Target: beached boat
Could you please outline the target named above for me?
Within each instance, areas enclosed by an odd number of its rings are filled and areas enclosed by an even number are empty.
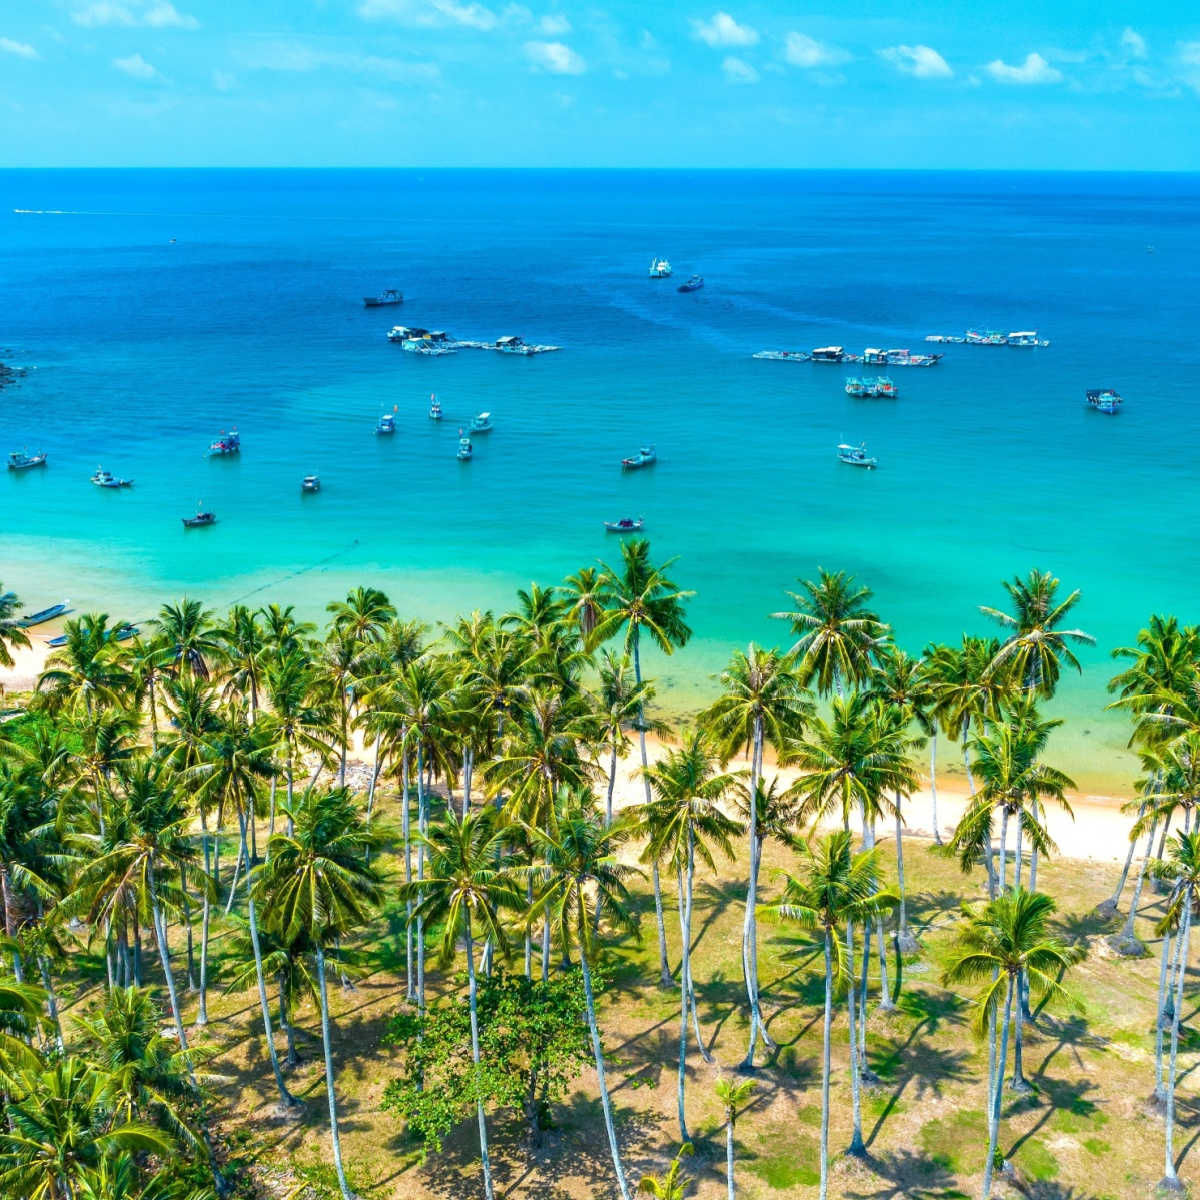
[[[469,434],[479,434],[490,433],[493,428],[490,416],[490,412],[482,412],[473,418],[469,430]]]
[[[626,533],[641,532],[644,527],[644,518],[623,517],[616,521],[605,521],[604,526],[608,532],[621,534]]]
[[[45,452],[38,452],[32,455],[25,452],[12,452],[9,457],[7,466],[9,471],[21,471],[46,465],[47,456]]]
[[[394,413],[385,413],[380,416],[374,431],[376,435],[391,435],[395,433],[395,417]]]
[[[1116,415],[1119,411],[1123,400],[1119,393],[1112,389],[1089,389],[1086,393],[1087,403],[1090,409],[1109,415]]]
[[[640,469],[656,463],[656,452],[654,446],[642,446],[637,454],[621,459],[622,469],[627,471]]]
[[[669,261],[664,258],[652,258],[649,269],[649,278],[662,278],[669,277],[672,273],[672,269]]]
[[[316,493],[321,490],[321,486],[319,476],[314,474],[304,476],[300,487],[302,493]]]
[[[436,421],[441,421],[443,416],[441,406],[437,399],[435,394],[431,394],[430,398],[431,402],[429,412],[429,419]]]
[[[837,457],[842,463],[867,469],[874,469],[877,465],[877,459],[866,454],[864,443],[856,446],[850,444],[842,443],[837,446]]]
[[[473,455],[473,447],[469,436],[464,435],[460,429],[460,435],[458,443],[457,455],[458,461],[468,461],[472,459]]]
[[[964,340],[967,345],[1003,346],[1007,344],[1007,335],[999,331],[971,329],[966,331]]]
[[[752,358],[771,361],[809,362],[811,358],[810,352],[779,350],[763,350],[753,354]]]
[[[240,453],[240,436],[236,428],[228,432],[222,431],[217,439],[211,443],[208,452],[210,456],[225,456],[236,455]]]
[[[682,293],[692,292],[703,288],[704,284],[704,280],[702,276],[697,274],[693,274],[683,283],[678,286],[677,290]]]
[[[375,296],[362,298],[365,307],[370,308],[403,304],[403,296],[401,292],[395,289],[386,289]]]
[[[114,489],[132,487],[133,480],[113,476],[113,475],[99,466],[90,480],[94,485],[104,488]]]
[[[69,599],[23,616],[17,619],[16,624],[22,628],[30,628],[49,621],[69,611]]]
[[[192,528],[206,526],[214,524],[216,520],[215,514],[210,511],[205,511],[199,506],[197,512],[194,517],[186,518],[182,518],[182,523],[185,528]]]

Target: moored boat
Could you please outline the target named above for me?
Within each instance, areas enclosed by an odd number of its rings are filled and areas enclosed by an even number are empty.
[[[396,289],[386,289],[375,296],[363,298],[364,307],[370,308],[403,304],[403,294]]]
[[[1116,415],[1119,411],[1124,399],[1113,389],[1105,389],[1088,389],[1086,395],[1088,406],[1093,410],[1109,415]]]
[[[774,361],[809,362],[811,359],[811,353],[803,351],[771,350],[763,350],[752,354],[755,359]]]
[[[429,419],[436,421],[441,421],[443,416],[441,406],[437,399],[435,394],[431,394],[430,398],[431,402],[429,412]]]
[[[493,428],[491,421],[490,412],[482,412],[473,418],[469,430],[469,434],[479,434],[490,433]]]
[[[844,347],[835,345],[815,348],[811,351],[810,357],[812,362],[816,363],[839,364],[848,360]]]
[[[381,414],[374,431],[375,435],[391,435],[395,433],[395,416],[394,412]]]
[[[641,532],[644,527],[644,518],[623,517],[616,521],[605,521],[604,526],[608,532],[620,534],[624,533]]]
[[[49,621],[69,611],[69,599],[61,602],[18,618],[16,624],[22,628],[30,628]]]
[[[692,292],[703,288],[704,284],[704,280],[702,276],[697,274],[693,274],[683,283],[678,286],[677,290],[682,293]]]
[[[300,487],[302,493],[318,493],[321,489],[321,483],[318,475],[314,474],[304,476]]]
[[[621,468],[626,471],[644,468],[656,462],[656,452],[654,446],[642,446],[637,454],[621,459]]]
[[[132,487],[133,480],[113,476],[113,475],[99,466],[90,480],[94,485],[104,488],[114,489]]]
[[[884,352],[884,362],[890,366],[915,367],[933,367],[942,359],[943,354],[913,354],[909,349],[891,349]]]
[[[1049,346],[1049,340],[1039,339],[1037,330],[1030,331],[1017,331],[1009,332],[1006,337],[1006,344],[1011,347],[1024,348],[1036,348]]]
[[[240,454],[240,436],[236,428],[227,432],[222,430],[219,437],[211,443],[208,452],[210,456],[228,456]]]
[[[971,329],[966,331],[964,340],[966,344],[973,345],[1002,346],[1007,344],[1007,335],[999,331]]]
[[[847,377],[845,385],[845,391],[847,395],[857,398],[872,398],[877,394],[874,381],[855,377]]]
[[[19,471],[44,466],[48,457],[45,452],[41,451],[31,455],[25,451],[10,453],[7,466],[9,471]]]
[[[198,506],[197,512],[194,517],[182,518],[182,523],[185,528],[190,528],[201,527],[211,525],[217,521],[214,512],[202,510],[202,506]]]
[[[963,336],[953,335],[932,334],[926,336],[924,340],[930,343],[957,344],[962,344],[965,340]]]
[[[459,461],[468,461],[472,459],[473,455],[473,447],[470,437],[463,434],[460,428],[459,435],[458,447],[456,456]]]
[[[672,273],[672,269],[669,261],[664,258],[652,258],[649,269],[649,278],[662,278],[669,277]]]
[[[837,446],[837,457],[842,463],[867,469],[874,469],[877,465],[877,458],[866,455],[865,444],[854,445],[843,443]]]

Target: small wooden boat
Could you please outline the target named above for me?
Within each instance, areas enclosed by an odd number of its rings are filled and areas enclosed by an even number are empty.
[[[133,480],[116,477],[99,466],[90,481],[95,485],[104,488],[113,489],[126,488],[133,486]]]
[[[316,493],[321,490],[321,486],[319,476],[315,474],[305,475],[302,481],[301,488],[302,493]]]
[[[196,515],[192,517],[182,519],[182,523],[185,528],[192,528],[212,525],[217,521],[214,513],[210,511],[205,511],[199,508]]]
[[[482,412],[473,418],[469,429],[469,433],[476,434],[490,433],[493,428],[490,417],[490,412]]]
[[[32,455],[25,452],[12,452],[9,456],[7,467],[11,471],[21,471],[46,465],[47,457],[46,452],[38,452]]]
[[[401,292],[395,289],[386,289],[375,296],[363,298],[364,307],[371,308],[377,307],[398,305],[403,303],[403,296]]]
[[[700,275],[694,274],[683,283],[678,286],[677,291],[681,293],[691,292],[702,289],[704,285],[704,278]]]
[[[49,621],[69,611],[69,599],[18,618],[16,624],[22,628],[30,628]]]
[[[469,461],[473,456],[473,447],[469,436],[463,435],[460,428],[460,435],[458,444],[457,455],[458,461]]]
[[[656,463],[656,452],[654,446],[642,446],[638,453],[621,460],[621,468],[627,471],[640,469]]]
[[[1112,389],[1089,389],[1086,393],[1088,406],[1093,410],[1109,415],[1116,415],[1119,411],[1123,400],[1119,393]]]
[[[438,421],[442,420],[443,415],[441,406],[437,399],[435,394],[431,394],[431,402],[429,412],[429,417],[431,420]]]
[[[385,413],[380,416],[374,431],[377,436],[390,435],[395,434],[395,418],[394,413]]]
[[[877,465],[877,458],[866,455],[865,444],[855,445],[841,443],[837,448],[837,454],[839,461],[846,464],[867,469],[874,469]]]
[[[604,526],[608,532],[621,534],[626,533],[641,532],[644,527],[644,519],[625,517],[615,521],[605,521]]]
[[[210,456],[225,456],[236,455],[240,453],[240,436],[237,430],[233,429],[228,432],[222,431],[219,437],[211,443],[208,452]]]

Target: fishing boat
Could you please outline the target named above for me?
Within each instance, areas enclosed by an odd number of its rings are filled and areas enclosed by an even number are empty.
[[[683,283],[678,286],[677,290],[682,293],[692,292],[703,288],[704,284],[704,280],[702,276],[697,274],[693,274]]]
[[[663,278],[671,276],[672,270],[670,263],[664,258],[652,258],[649,268],[649,278]]]
[[[776,361],[807,362],[811,360],[811,356],[808,352],[800,351],[774,350],[765,350],[753,353],[752,358],[763,360]]]
[[[857,398],[873,398],[878,395],[875,381],[863,378],[853,377],[847,377],[845,385],[845,391],[847,395]]]
[[[217,439],[211,443],[208,452],[210,456],[228,456],[240,454],[240,436],[236,428],[227,432],[222,430]]]
[[[316,493],[321,490],[321,486],[319,476],[315,474],[311,474],[304,477],[301,484],[301,493]]]
[[[94,485],[104,488],[114,489],[132,487],[133,480],[113,476],[113,475],[99,466],[90,480]]]
[[[971,329],[966,331],[964,340],[967,345],[1003,346],[1007,344],[1007,335],[999,331]]]
[[[810,356],[812,362],[816,363],[839,364],[850,360],[842,346],[827,346],[813,349]]]
[[[845,464],[868,469],[874,469],[877,465],[877,458],[866,455],[865,444],[855,445],[843,443],[837,446],[837,456],[840,461]]]
[[[395,417],[394,412],[382,414],[377,423],[374,431],[376,435],[391,435],[395,433]]]
[[[1017,331],[1009,332],[1006,337],[1006,344],[1011,347],[1026,348],[1033,348],[1046,347],[1050,344],[1048,340],[1040,339],[1037,330],[1031,331]]]
[[[12,452],[9,456],[7,467],[11,471],[19,471],[44,466],[48,457],[45,452],[38,452],[32,455],[25,452]]]
[[[644,527],[644,518],[623,517],[616,521],[605,521],[604,526],[608,532],[622,534],[642,531]]]
[[[490,417],[490,412],[482,412],[473,418],[469,429],[469,433],[474,434],[479,434],[490,433],[493,428]]]
[[[621,469],[628,471],[644,468],[656,462],[656,452],[654,446],[642,446],[637,454],[621,459]]]
[[[933,367],[942,359],[943,354],[913,354],[909,349],[891,349],[884,352],[884,362],[890,366],[915,367]]]
[[[214,513],[210,511],[205,511],[199,506],[197,512],[194,517],[182,518],[182,523],[185,528],[192,528],[212,525],[217,521]]]
[[[926,335],[924,340],[929,343],[956,344],[962,344],[965,340],[964,336],[936,334]]]
[[[364,307],[369,308],[403,304],[403,296],[401,292],[395,289],[386,289],[375,296],[363,298]]]
[[[1123,400],[1119,393],[1112,389],[1089,389],[1086,393],[1088,406],[1093,410],[1109,415],[1116,415],[1119,411]]]
[[[436,421],[442,421],[442,411],[440,403],[437,400],[435,394],[431,394],[431,402],[429,412],[429,419]]]
[[[17,619],[17,625],[22,628],[30,628],[49,621],[69,611],[69,599],[26,615]]]
[[[472,459],[473,455],[473,447],[469,436],[464,435],[460,428],[457,455],[459,461],[468,461]]]

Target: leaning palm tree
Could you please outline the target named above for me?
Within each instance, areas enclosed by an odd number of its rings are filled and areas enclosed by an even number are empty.
[[[769,917],[821,931],[825,972],[821,1137],[820,1141],[820,1198],[826,1200],[828,1188],[832,1010],[835,982],[847,980],[851,1067],[853,1134],[848,1153],[858,1156],[866,1153],[861,1131],[861,1103],[855,1027],[855,994],[852,949],[852,928],[895,902],[892,894],[878,887],[879,866],[876,849],[853,854],[850,832],[845,830],[828,833],[818,844],[804,846],[801,857],[802,872],[797,876],[785,875],[782,899],[764,910]],[[838,938],[844,929],[847,949]]]
[[[352,1200],[343,1165],[339,1135],[326,974],[326,950],[363,924],[383,896],[379,874],[365,861],[365,854],[378,846],[378,835],[364,822],[346,789],[323,790],[307,789],[292,812],[293,834],[276,834],[270,842],[270,854],[254,883],[256,898],[262,903],[266,922],[285,939],[304,933],[313,945],[317,968],[332,1149],[337,1180],[344,1200]]]
[[[1053,695],[1064,662],[1078,670],[1082,668],[1071,649],[1071,644],[1094,644],[1095,638],[1080,629],[1059,628],[1082,596],[1078,588],[1061,601],[1056,596],[1061,582],[1051,574],[1034,569],[1026,579],[1016,578],[1003,584],[1012,602],[1012,614],[986,606],[980,606],[980,611],[997,621],[1009,634],[989,664],[989,673],[1008,672],[1022,689],[1043,697]]]
[[[1054,937],[1049,925],[1056,906],[1049,896],[1019,887],[1001,895],[981,908],[966,908],[958,940],[959,950],[944,974],[946,984],[975,983],[983,985],[975,1001],[977,1030],[989,1036],[989,1063],[992,1067],[987,1096],[988,1144],[982,1187],[982,1200],[990,1199],[996,1156],[1009,1038],[1021,976],[1027,978],[1032,995],[1045,999],[1070,998],[1060,981],[1063,973],[1081,958],[1080,952]]]
[[[221,657],[223,646],[213,621],[213,614],[198,601],[185,599],[174,605],[163,605],[158,616],[150,623],[155,632],[155,637],[162,645],[164,662],[179,674],[189,673],[207,679],[212,665]]]
[[[0,591],[0,666],[11,668],[15,663],[11,655],[11,648],[27,648],[31,645],[29,639],[16,614],[21,606],[16,593]]]
[[[429,927],[441,926],[440,956],[444,965],[453,958],[460,936],[464,939],[468,971],[468,1003],[470,1019],[472,1056],[477,1073],[481,1067],[479,1036],[475,950],[477,937],[502,949],[506,942],[502,913],[520,908],[524,897],[509,873],[501,867],[504,833],[491,809],[466,813],[460,818],[449,808],[443,821],[434,825],[422,840],[429,852],[429,874],[418,892],[411,882],[402,889],[403,896],[412,891],[416,904],[415,914]],[[493,1189],[484,1103],[481,1095],[476,1103],[484,1188],[487,1200],[492,1200]]]
[[[649,682],[637,683],[633,675],[631,662],[627,655],[618,655],[606,649],[600,657],[598,685],[593,696],[596,720],[600,723],[610,758],[608,771],[605,813],[608,824],[613,820],[613,800],[619,759],[630,745],[625,729],[646,723],[645,706],[653,697],[653,686]],[[665,726],[654,722],[657,733],[665,731]]]
[[[723,693],[701,718],[717,739],[726,763],[736,752],[749,752],[751,762],[749,796],[760,795],[765,747],[769,744],[779,753],[790,740],[797,738],[813,709],[803,690],[793,657],[784,657],[775,649],[765,650],[751,643],[746,652],[736,651],[721,677]],[[743,971],[750,1014],[749,1045],[742,1066],[753,1068],[755,1048],[760,1039],[768,1049],[772,1045],[761,1014],[758,984],[757,949],[757,892],[760,867],[761,834],[758,827],[759,803],[748,804],[750,848],[745,912],[743,924]]]
[[[597,1020],[591,967],[599,928],[606,919],[617,930],[631,932],[636,929],[636,915],[626,881],[639,872],[618,860],[616,853],[629,836],[629,824],[621,818],[606,827],[589,791],[581,790],[560,795],[558,816],[552,831],[525,826],[538,860],[531,869],[541,884],[530,915],[534,920],[541,912],[547,913],[563,946],[577,945],[584,983],[586,1008],[606,1128],[621,1200],[631,1200],[617,1141],[605,1071],[603,1050]]]
[[[692,632],[685,620],[684,603],[693,593],[680,589],[666,574],[674,559],[655,567],[651,560],[649,542],[644,539],[631,539],[621,546],[622,561],[618,570],[603,564],[598,587],[602,614],[594,626],[588,645],[594,647],[624,631],[624,650],[632,658],[636,683],[639,687],[643,683],[640,654],[643,633],[666,656],[687,644]],[[654,864],[652,871],[660,965],[660,985],[671,986],[658,867]],[[638,729],[642,770],[648,766],[644,702],[639,704]],[[645,780],[645,799],[650,801],[650,784]]]
[[[815,684],[819,694],[826,695],[835,690],[841,693],[845,685],[858,683],[870,677],[873,659],[887,642],[891,630],[868,605],[873,593],[866,587],[856,587],[854,578],[841,571],[832,574],[820,567],[817,581],[800,580],[802,592],[789,594],[795,603],[795,610],[773,613],[774,618],[788,621],[798,639],[789,653],[798,659],[798,672],[805,685]]]
[[[736,1120],[740,1110],[745,1106],[755,1086],[755,1081],[751,1079],[735,1081],[723,1076],[715,1086],[715,1094],[723,1109],[726,1128],[726,1159],[728,1200],[736,1200],[735,1168],[735,1144],[734,1137]]]
[[[694,1018],[698,1047],[706,1060],[711,1060],[699,1030],[691,968],[693,891],[696,855],[715,871],[714,849],[733,859],[732,838],[741,832],[741,826],[722,811],[719,804],[735,783],[732,776],[718,773],[716,759],[704,734],[696,729],[683,734],[680,744],[647,770],[653,798],[633,814],[639,832],[648,840],[642,861],[670,861],[676,872],[681,949],[679,1054],[677,1103],[681,1142],[691,1141],[686,1124],[684,1094],[686,1077],[689,1007]]]

